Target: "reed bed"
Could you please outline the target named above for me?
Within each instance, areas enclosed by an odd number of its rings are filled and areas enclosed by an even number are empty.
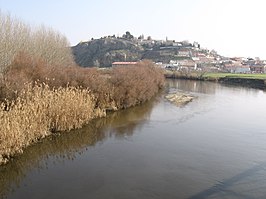
[[[36,85],[28,84],[20,93],[16,99],[9,102],[3,103],[0,106],[0,163],[6,163],[10,157],[17,153],[22,153],[25,147],[56,131],[67,131],[75,128],[79,128],[83,125],[89,122],[92,118],[100,117],[105,115],[105,111],[95,107],[95,98],[88,89],[86,89],[71,87],[52,89],[46,84],[38,84]]]
[[[50,66],[36,65],[36,61],[34,66],[30,63],[22,64],[15,59],[15,63],[6,74],[6,78],[2,86],[2,92],[1,99],[5,99],[0,105],[0,164],[5,163],[17,153],[22,153],[24,148],[46,136],[58,131],[68,131],[72,129],[80,128],[89,122],[94,118],[106,116],[106,111],[113,111],[126,108],[140,104],[149,100],[163,87],[164,83],[163,71],[155,67],[151,61],[144,61],[135,66],[129,67],[118,67],[110,70],[102,71],[95,69],[86,69],[77,67],[62,67],[54,73],[49,72]],[[33,67],[43,68],[43,70],[35,70],[34,75],[28,72]],[[37,82],[33,82],[40,77],[42,79]],[[18,60],[26,60],[21,57]]]

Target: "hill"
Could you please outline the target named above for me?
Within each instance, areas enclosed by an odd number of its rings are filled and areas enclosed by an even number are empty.
[[[81,66],[86,67],[96,66],[107,67],[111,66],[113,62],[118,61],[134,61],[142,59],[142,55],[144,48],[133,41],[122,39],[111,37],[107,38],[96,39],[86,42],[82,42],[72,48],[72,49],[76,63]]]
[[[111,67],[113,62],[122,61],[138,61],[144,59],[149,59],[155,62],[160,62],[166,64],[170,63],[171,61],[184,60],[193,62],[192,58],[200,54],[205,57],[211,52],[205,49],[200,49],[200,45],[195,42],[192,44],[187,41],[177,42],[173,40],[154,40],[149,37],[145,40],[143,36],[136,38],[128,32],[121,37],[109,36],[98,39],[94,39],[85,42],[81,42],[75,46],[72,47],[72,51],[77,64],[84,67],[90,67],[94,66],[101,67]]]

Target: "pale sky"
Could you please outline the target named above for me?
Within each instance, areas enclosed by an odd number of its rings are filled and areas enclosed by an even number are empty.
[[[39,25],[43,24],[60,32],[66,36],[70,41],[71,45],[75,45],[81,41],[86,41],[92,38],[98,38],[109,35],[121,35],[128,31],[135,36],[141,35],[150,36],[155,39],[164,39],[166,38],[178,41],[188,40],[192,42],[196,41],[200,43],[202,47],[216,50],[220,55],[229,56],[260,57],[266,60],[266,25],[265,21],[266,17],[266,0],[132,0],[128,1],[124,0],[49,0],[42,1],[32,0],[0,0],[0,10],[4,13],[8,13],[32,25]]]

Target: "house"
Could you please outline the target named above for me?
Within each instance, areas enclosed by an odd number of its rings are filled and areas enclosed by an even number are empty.
[[[177,62],[175,62],[179,65],[177,66],[190,68],[194,69],[196,65],[195,66],[196,63],[192,60],[185,59],[183,60],[177,60]]]
[[[266,66],[264,65],[256,65],[258,64],[250,66],[250,71],[253,73],[265,73],[266,71]]]
[[[233,64],[231,63],[223,63],[223,64],[222,68],[223,72],[230,72],[234,71],[234,67],[235,68]]]
[[[192,60],[196,62],[196,61],[200,61],[200,58],[198,57],[192,57]]]
[[[178,57],[190,57],[191,55],[191,51],[187,49],[180,49],[178,52]]]
[[[205,57],[198,57],[199,60],[197,62],[202,64],[206,63],[210,63],[215,60],[213,58]]]
[[[244,67],[244,65],[241,67],[236,67],[233,72],[236,73],[250,73],[250,67],[245,65]]]
[[[204,53],[196,52],[194,53],[194,57],[206,57],[206,55]]]
[[[173,45],[174,46],[182,47],[183,46],[182,42],[174,42]]]
[[[112,67],[121,66],[130,66],[135,65],[139,62],[113,62],[112,65]]]

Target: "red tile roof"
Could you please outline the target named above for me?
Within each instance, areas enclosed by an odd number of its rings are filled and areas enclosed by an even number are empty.
[[[138,63],[136,62],[114,62],[111,64],[116,65],[134,65]]]

